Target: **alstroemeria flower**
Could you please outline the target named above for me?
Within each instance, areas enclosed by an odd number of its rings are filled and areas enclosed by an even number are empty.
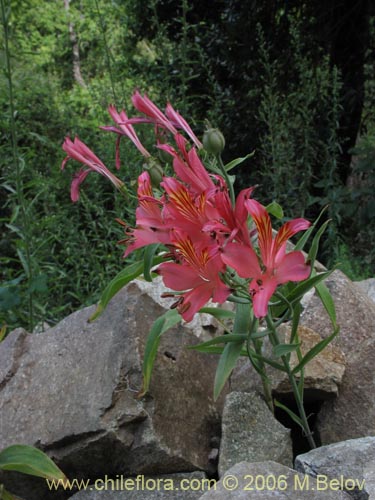
[[[291,220],[282,226],[275,237],[272,236],[272,229],[270,217],[265,207],[255,200],[249,199],[244,202],[246,207],[253,219],[257,228],[260,253],[260,263],[257,255],[251,246],[235,243],[228,243],[222,250],[222,261],[237,271],[242,278],[250,278],[249,291],[253,298],[254,315],[258,318],[267,316],[268,304],[278,285],[292,281],[297,282],[308,278],[310,271],[310,266],[306,264],[303,253],[299,251],[293,251],[287,254],[286,249],[287,240],[299,231],[307,229],[310,225],[308,221],[302,218]]]
[[[192,320],[195,314],[211,299],[215,302],[223,303],[232,291],[220,280],[220,273],[225,271],[225,266],[222,261],[220,255],[215,248],[203,247],[198,244],[194,244],[187,234],[176,231],[172,240],[176,256],[180,261],[180,263],[168,262],[161,264],[156,271],[162,276],[165,285],[170,289],[183,292],[176,303],[175,306],[184,319],[188,322]]]
[[[135,250],[144,246],[155,243],[170,244],[170,235],[169,237],[170,228],[162,214],[163,202],[155,198],[153,194],[150,176],[146,170],[138,177],[138,206],[136,210],[136,222],[137,224],[135,229],[127,228],[127,237],[119,243],[125,243],[127,246],[124,256],[125,257]]]
[[[134,144],[140,152],[145,158],[150,158],[151,154],[147,150],[142,144],[133,126],[129,122],[128,124],[129,119],[125,111],[123,110],[119,113],[113,105],[108,106],[108,111],[112,118],[115,123],[117,124],[118,128],[113,126],[101,126],[100,128],[103,130],[110,131],[118,134],[118,138],[116,142],[116,168],[119,169],[120,165],[119,145],[122,136],[127,136]]]
[[[73,159],[87,166],[89,169],[81,169],[74,177],[71,186],[71,198],[74,203],[79,199],[79,186],[84,181],[88,174],[92,171],[99,173],[108,179],[114,184],[116,188],[121,189],[125,184],[115,176],[93,152],[90,148],[89,148],[76,136],[73,142],[69,137],[66,137],[62,147],[67,154],[66,158],[62,162],[61,168],[64,169],[68,160]]]
[[[167,144],[159,144],[158,147],[167,152],[174,158],[173,163],[173,168],[178,178],[189,186],[189,189],[198,194],[207,191],[214,191],[216,187],[212,179],[205,168],[199,157],[195,148],[193,146],[188,152],[186,147],[187,143],[186,139],[180,134],[176,134],[174,138],[177,146],[177,150]]]
[[[177,129],[182,129],[190,138],[197,147],[201,149],[202,145],[184,118],[176,111],[169,102],[167,105],[165,114],[150,100],[146,94],[143,97],[137,90],[132,97],[132,103],[136,109],[148,117],[149,118],[138,117],[132,118],[128,120],[128,123],[154,123],[158,129],[160,127],[169,131],[174,137],[177,133]]]

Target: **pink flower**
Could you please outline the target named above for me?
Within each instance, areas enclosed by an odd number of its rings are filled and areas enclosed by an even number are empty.
[[[199,158],[196,150],[193,146],[188,152],[186,148],[187,143],[186,139],[180,134],[176,134],[174,138],[177,146],[177,150],[167,144],[159,144],[158,147],[168,152],[174,158],[173,167],[176,174],[183,182],[187,184],[192,191],[199,194],[205,191],[214,191],[216,187],[213,181]]]
[[[222,261],[237,271],[242,278],[251,278],[249,286],[250,293],[253,297],[254,315],[259,318],[267,315],[268,304],[278,285],[293,281],[297,282],[308,278],[311,269],[306,263],[302,252],[294,251],[286,254],[286,248],[287,240],[299,231],[307,229],[310,225],[307,220],[300,218],[288,222],[281,227],[274,239],[273,237],[270,217],[264,206],[255,200],[249,199],[244,202],[246,207],[253,219],[257,228],[261,262],[251,246],[235,243],[228,243],[222,250]]]
[[[148,117],[148,118],[137,117],[135,118],[129,119],[128,123],[154,123],[156,127],[160,127],[169,131],[174,137],[177,133],[177,129],[182,129],[190,138],[197,147],[201,148],[202,144],[195,135],[185,119],[168,103],[167,105],[165,114],[150,100],[146,94],[142,97],[140,93],[137,90],[132,97],[133,104],[136,109]]]
[[[203,247],[198,244],[194,244],[186,233],[175,231],[172,240],[176,257],[181,263],[168,262],[164,263],[159,266],[157,271],[163,278],[165,285],[173,290],[186,292],[181,294],[175,306],[179,312],[186,321],[191,321],[196,313],[211,299],[215,302],[223,303],[232,291],[220,280],[220,273],[225,271],[225,267],[221,259],[220,255],[215,248]]]
[[[79,186],[85,179],[90,172],[94,171],[104,176],[114,184],[116,188],[121,189],[125,184],[108,170],[108,169],[100,159],[77,137],[73,141],[68,137],[66,137],[62,147],[67,154],[66,158],[63,160],[61,168],[64,169],[68,160],[73,159],[87,166],[89,169],[81,169],[74,177],[71,186],[71,198],[73,202],[77,201],[79,198]]]
[[[170,229],[163,216],[162,211],[163,204],[161,200],[156,199],[153,194],[150,177],[148,172],[143,172],[138,179],[138,206],[136,210],[136,219],[137,225],[135,229],[127,228],[127,237],[119,243],[127,244],[127,248],[125,252],[124,257],[128,256],[131,252],[137,249],[150,244],[157,243],[170,244],[170,237],[169,235]]]
[[[119,135],[116,144],[116,166],[118,170],[120,168],[119,145],[122,136],[127,136],[134,144],[143,156],[147,158],[152,156],[142,144],[135,131],[133,126],[127,121],[130,120],[123,109],[119,114],[116,109],[113,105],[108,106],[108,111],[114,121],[118,126],[118,128],[113,126],[104,126],[100,127],[102,130],[111,131]]]

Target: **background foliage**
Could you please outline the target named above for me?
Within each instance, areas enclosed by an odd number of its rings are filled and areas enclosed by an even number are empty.
[[[64,155],[60,147],[66,135],[79,135],[111,168],[114,164],[114,138],[97,128],[110,122],[106,109],[109,103],[131,110],[130,97],[135,87],[147,92],[162,108],[168,98],[202,135],[205,118],[222,130],[226,138],[226,160],[256,152],[237,172],[237,188],[258,183],[258,194],[266,204],[275,199],[283,205],[286,216],[314,217],[326,203],[332,224],[320,259],[326,264],[338,264],[351,278],[360,279],[375,275],[375,116],[374,5],[368,0],[327,2],[232,0],[209,2],[181,0],[69,0],[1,0],[3,13],[0,89],[0,264],[0,325],[41,327],[44,321],[54,323],[75,309],[95,302],[104,286],[122,267],[122,249],[115,244],[123,235],[114,218],[127,218],[121,199],[114,197],[113,188],[91,173],[77,205],[70,202],[69,187],[73,164],[62,173],[59,168]],[[122,178],[129,183],[142,171],[142,160],[132,146],[122,142]]]

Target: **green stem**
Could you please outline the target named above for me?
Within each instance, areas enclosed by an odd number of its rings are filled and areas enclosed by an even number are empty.
[[[298,410],[303,426],[304,431],[309,444],[312,449],[317,448],[314,440],[313,435],[310,429],[305,411],[303,401],[303,397],[300,391],[295,377],[290,366],[287,356],[281,356],[281,357],[291,385],[297,406]],[[267,325],[270,331],[270,339],[273,345],[275,346],[280,344],[280,342],[277,331],[274,326],[272,318],[268,315],[266,318]]]
[[[230,180],[224,164],[220,155],[217,155],[217,158],[221,172],[225,180],[229,190],[231,202],[233,207],[235,204],[235,197],[234,188],[232,183]]]

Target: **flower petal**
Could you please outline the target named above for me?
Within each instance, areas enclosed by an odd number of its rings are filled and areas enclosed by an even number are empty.
[[[296,252],[291,252],[285,255],[284,259],[280,263],[276,271],[276,275],[278,284],[285,283],[289,281],[293,281],[297,282],[308,278],[311,270],[310,266],[306,264],[305,259],[303,253],[299,251],[294,251]]]
[[[228,243],[222,250],[221,257],[224,263],[236,270],[239,275],[244,278],[257,278],[262,275],[262,274],[257,255],[252,247],[238,244],[236,243]]]
[[[268,268],[273,266],[272,249],[273,245],[272,230],[271,220],[266,208],[257,201],[253,199],[249,199],[244,202],[246,207],[253,219],[257,228],[259,247],[264,265]]]
[[[259,318],[266,317],[268,310],[268,303],[276,289],[277,285],[277,280],[273,277],[267,277],[265,275],[263,281],[256,282],[254,279],[250,286],[250,291],[254,293],[253,300],[253,308],[255,317]]]

